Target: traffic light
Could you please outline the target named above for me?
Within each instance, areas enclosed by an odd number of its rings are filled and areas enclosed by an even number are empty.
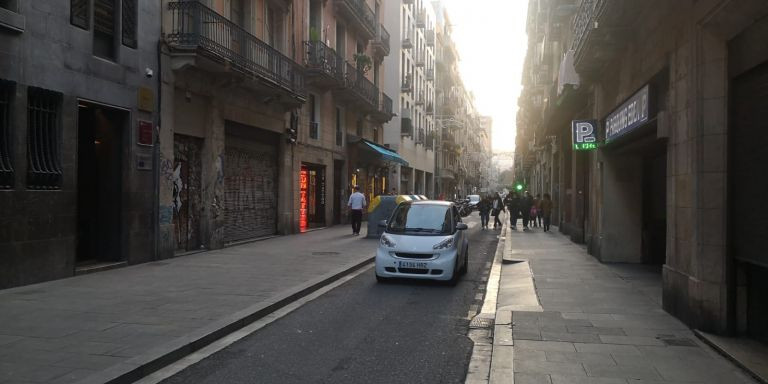
[[[515,190],[519,192],[522,192],[524,188],[524,185],[521,183],[516,183],[515,186]]]
[[[289,144],[296,144],[298,136],[298,125],[299,117],[298,113],[295,111],[291,113],[290,122],[289,128],[286,129],[287,137],[286,139]]]

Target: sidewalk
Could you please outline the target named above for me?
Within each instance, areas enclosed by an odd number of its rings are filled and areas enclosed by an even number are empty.
[[[299,235],[285,236],[238,246],[87,275],[0,291],[0,383],[87,383],[130,382],[219,338],[330,282],[373,259],[377,242],[360,236],[353,237],[348,226],[337,226]]]
[[[504,226],[505,248],[497,306],[490,383],[538,384],[593,383],[607,384],[652,383],[755,383],[738,368],[704,344],[682,323],[661,309],[661,273],[654,268],[642,265],[602,264],[587,253],[585,248],[573,243],[555,230],[546,234],[539,228],[529,232],[513,231]]]

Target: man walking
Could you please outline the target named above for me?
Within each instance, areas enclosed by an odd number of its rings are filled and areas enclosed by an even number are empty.
[[[367,205],[365,197],[362,193],[359,192],[359,186],[354,186],[353,188],[354,192],[349,196],[348,206],[351,211],[351,220],[353,232],[353,235],[359,235],[362,219],[363,212],[363,208]]]
[[[526,191],[524,196],[521,200],[521,208],[523,219],[523,227],[524,231],[529,231],[529,223],[531,218],[530,215],[531,209],[533,206],[533,198],[530,192]]]

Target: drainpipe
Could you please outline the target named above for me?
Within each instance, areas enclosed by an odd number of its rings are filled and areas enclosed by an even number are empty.
[[[162,76],[163,72],[162,68],[161,53],[163,40],[162,38],[157,41],[157,83],[156,122],[154,131],[153,150],[153,179],[154,183],[153,194],[153,231],[154,229],[153,244],[154,251],[153,260],[160,260],[159,249],[160,223],[159,222],[159,203],[160,188],[159,183],[160,179],[159,168],[159,149],[160,143],[159,136],[161,124],[161,119],[162,113],[161,109],[162,91]]]

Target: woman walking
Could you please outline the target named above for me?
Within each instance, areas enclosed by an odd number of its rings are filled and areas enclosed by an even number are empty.
[[[550,228],[551,215],[553,207],[553,203],[549,194],[545,193],[542,200],[540,202],[540,207],[541,213],[543,217],[543,226],[544,232],[548,232]]]

